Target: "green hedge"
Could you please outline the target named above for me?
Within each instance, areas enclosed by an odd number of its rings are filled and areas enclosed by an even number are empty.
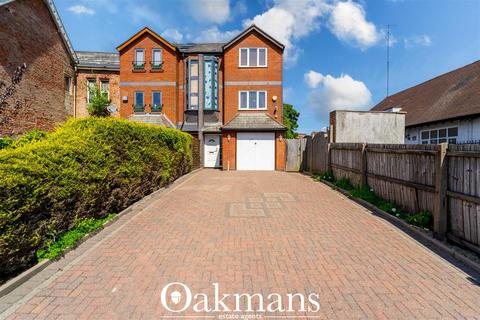
[[[169,183],[191,170],[192,161],[191,152],[191,136],[177,130],[109,118],[88,118],[79,120],[71,120],[53,132],[27,143],[19,144],[14,148],[0,149],[0,276],[3,278],[35,263],[35,252],[45,247],[46,240],[60,236],[74,226],[77,221],[86,218],[101,218],[112,212],[118,212],[150,193]]]

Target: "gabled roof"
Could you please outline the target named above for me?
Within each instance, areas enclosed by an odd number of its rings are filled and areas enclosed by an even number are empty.
[[[70,57],[75,64],[77,61],[77,57],[65,29],[57,10],[54,4],[53,0],[43,0],[48,9],[51,16],[56,26],[61,38],[63,42],[66,47]],[[0,6],[2,6],[11,3],[17,0],[0,0]]]
[[[120,67],[119,66],[119,53],[101,52],[95,52],[79,51],[75,51],[78,58],[78,69],[91,69],[110,70],[119,71]]]
[[[480,115],[480,60],[463,67],[444,74],[388,97],[372,108],[372,111],[383,111],[394,108],[401,108],[401,112],[406,112],[406,126],[411,126],[476,115]]]
[[[176,47],[159,35],[147,27],[144,27],[143,29],[138,32],[126,41],[116,48],[119,51],[123,50],[123,49],[136,40],[146,33],[150,34],[152,36],[161,42],[174,51],[176,51]]]
[[[278,46],[281,50],[284,50],[285,46],[280,42],[258,27],[256,25],[252,24],[252,25],[239,34],[231,40],[224,45],[223,48],[226,49],[231,46],[238,41],[248,34],[254,31],[258,32],[259,33],[264,37],[274,44]]]
[[[286,128],[283,124],[271,117],[269,114],[256,112],[250,113],[239,113],[231,120],[222,127],[222,130],[240,130],[238,131],[247,130],[260,130],[264,131],[281,130],[285,130]]]

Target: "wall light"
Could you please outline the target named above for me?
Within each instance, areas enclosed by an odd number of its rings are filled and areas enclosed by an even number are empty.
[[[229,143],[231,139],[231,135],[229,134],[228,133],[227,138],[227,139]]]
[[[282,142],[283,141],[283,137],[280,133],[279,137],[279,141]]]
[[[276,102],[278,98],[276,98],[278,97],[274,95],[273,97],[272,95],[272,101],[275,102]]]

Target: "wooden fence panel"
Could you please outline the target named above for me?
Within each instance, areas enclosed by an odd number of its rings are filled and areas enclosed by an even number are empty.
[[[418,145],[346,144],[333,143],[328,146],[325,151],[329,166],[337,179],[348,178],[355,187],[366,183],[378,195],[384,199],[394,202],[402,208],[411,213],[427,210],[433,213],[436,220],[434,232],[441,240],[445,235],[450,239],[480,253],[480,145]]]
[[[433,212],[434,208],[435,164],[435,158],[438,147],[430,145],[396,145],[370,144],[366,146],[367,156],[367,184],[381,197],[387,200],[394,202],[404,209],[410,212],[415,212],[426,210]]]
[[[339,144],[335,143],[331,144],[330,151],[331,152],[330,159],[330,165],[332,169],[333,175],[339,179],[345,178],[350,180],[353,185],[357,187],[361,185],[361,156],[362,144],[349,143],[345,143]]]
[[[449,232],[455,237],[474,245],[480,246],[480,149],[480,145],[450,145],[447,152],[448,166],[447,194],[448,202],[448,210],[447,223]]]

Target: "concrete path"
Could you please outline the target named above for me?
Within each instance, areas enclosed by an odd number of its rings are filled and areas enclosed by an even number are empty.
[[[241,319],[247,316],[257,319],[301,318],[306,319],[419,319],[480,318],[480,290],[478,274],[462,271],[388,223],[323,185],[302,175],[279,172],[224,172],[213,170],[201,170],[152,199],[142,208],[125,216],[57,263],[52,264],[37,277],[0,300],[1,317],[11,319],[139,319],[184,318]],[[162,289],[171,282],[182,282],[196,295],[185,311],[179,313],[168,311],[162,303]],[[224,305],[233,311],[236,306],[235,293],[262,294],[265,312],[247,312],[249,299],[239,298],[239,312],[227,312],[221,304],[215,304],[215,282],[219,288],[219,301],[225,293]],[[165,289],[166,305],[171,309],[183,307],[188,297],[186,291],[178,284]],[[281,312],[268,312],[267,307],[275,298],[282,306],[270,305],[271,310],[285,310]],[[252,298],[252,308],[258,309],[261,305],[259,296]],[[289,296],[300,292],[306,299],[302,310],[299,296]],[[221,307],[219,312],[205,312],[205,308]],[[177,305],[173,291],[183,295]],[[308,298],[315,300],[318,293],[319,309]],[[194,312],[193,305],[199,302],[200,312]],[[294,311],[287,311],[289,297]]]

